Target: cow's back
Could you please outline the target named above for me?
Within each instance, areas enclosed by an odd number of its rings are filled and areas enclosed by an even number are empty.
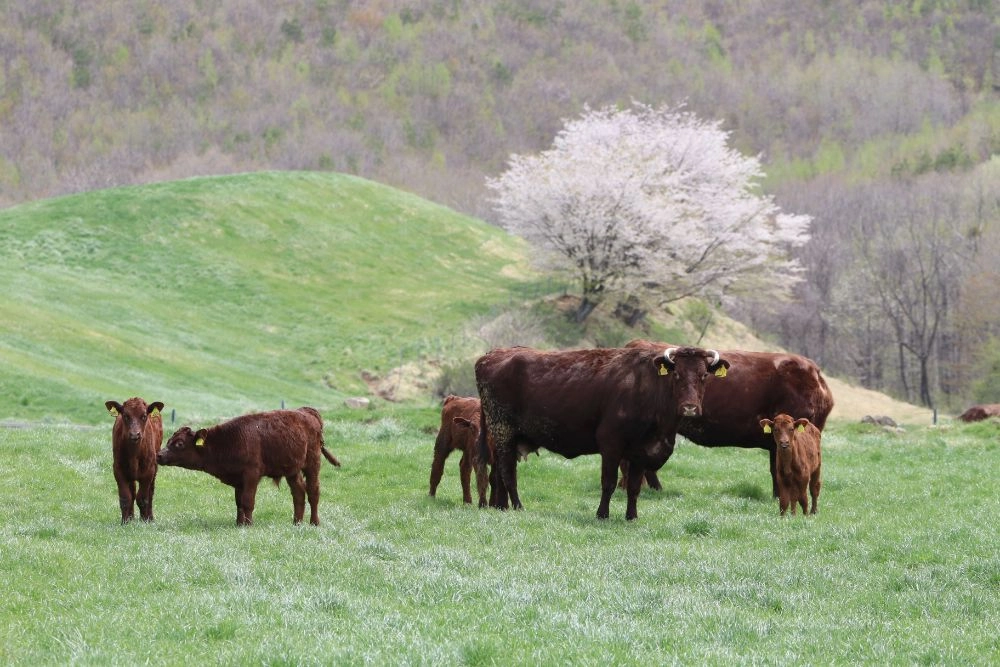
[[[629,410],[628,418],[623,417],[620,426],[624,437],[629,437],[631,430],[645,431],[660,411],[659,394],[654,387],[648,386],[650,377],[656,377],[644,365],[653,366],[644,350],[598,349],[557,352],[547,352],[524,348],[501,348],[489,352],[476,362],[476,375],[484,419],[489,421],[489,429],[506,429],[509,433],[492,433],[492,437],[499,439],[529,440],[532,447],[543,447],[567,457],[597,453],[598,449],[595,434],[601,421],[623,409]]]
[[[322,440],[322,423],[316,416],[300,410],[276,410],[240,416],[208,429],[209,439],[220,456],[228,457],[234,465],[238,462],[244,466],[257,467],[262,476],[275,477],[293,474],[303,468],[308,450],[312,444]]]

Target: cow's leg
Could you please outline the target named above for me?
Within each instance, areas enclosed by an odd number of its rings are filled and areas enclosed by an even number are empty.
[[[507,509],[509,504],[509,499],[505,485],[500,474],[500,466],[497,458],[495,457],[494,464],[490,472],[490,482],[491,486],[489,506],[501,509]]]
[[[609,510],[610,500],[614,492],[617,485],[617,477],[620,461],[617,457],[604,454],[602,454],[601,479],[602,494],[599,506],[597,510],[597,519],[607,519],[609,516]],[[633,481],[636,477],[630,467],[627,477],[630,488]],[[640,485],[642,479],[641,474],[638,478]]]
[[[293,523],[298,524],[302,522],[304,514],[305,500],[306,492],[305,483],[301,472],[296,473],[285,477],[290,489],[293,501]]]
[[[785,515],[790,503],[790,495],[789,491],[783,488],[779,488],[779,497],[780,515],[783,516]],[[794,512],[794,506],[793,508],[793,514]]]
[[[315,466],[309,466],[304,470],[305,480],[305,489],[307,494],[310,507],[310,521],[311,525],[320,525],[320,521],[318,513],[318,508],[320,497],[320,475],[321,461],[317,458]]]
[[[237,520],[237,525],[246,526],[252,525],[252,515],[254,510],[256,489],[259,482],[259,479],[245,479],[236,488]]]
[[[661,483],[658,478],[656,471],[650,470],[645,471],[645,479],[647,483],[650,488],[657,491],[661,491],[662,487]]]
[[[626,519],[631,521],[637,519],[637,500],[640,493],[642,482],[645,477],[642,465],[637,465],[634,461],[630,463],[630,474],[627,492],[627,502]]]
[[[811,477],[810,481],[811,507],[810,514],[817,514],[817,507],[818,497],[820,493],[821,483],[820,470],[818,467]]]
[[[470,505],[472,501],[471,494],[471,473],[472,471],[471,458],[468,453],[463,453],[459,464],[460,470],[460,476],[463,493],[463,502]]]
[[[488,469],[488,466],[477,461],[474,467],[476,475],[477,490],[479,499],[479,508],[487,507],[487,492],[489,492],[489,505],[495,501],[495,492],[492,487],[491,478],[491,473]]]
[[[155,478],[139,480],[136,501],[139,508],[141,519],[146,522],[153,521],[152,501],[154,488]]]
[[[779,498],[779,486],[777,477],[776,452],[776,448],[772,446],[768,449],[769,453],[769,460],[770,472],[772,483],[772,497]]]
[[[447,457],[452,452],[451,448],[444,444],[440,433],[435,443],[434,453],[430,477],[429,496],[436,496],[436,490],[442,478]]]
[[[799,493],[798,502],[802,510],[804,517],[807,513],[808,507],[807,490],[809,481],[805,480],[800,488]]]
[[[517,462],[517,450],[515,444],[512,440],[503,447],[497,446],[497,462],[499,469],[499,477],[502,482],[504,489],[501,508],[505,510],[508,495],[511,507],[516,510],[523,509],[517,490],[516,472]]]
[[[121,523],[124,524],[132,520],[134,516],[134,507],[136,492],[134,483],[125,479],[116,469],[115,476],[117,484],[121,515]]]

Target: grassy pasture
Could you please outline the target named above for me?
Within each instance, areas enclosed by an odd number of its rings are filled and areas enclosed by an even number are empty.
[[[345,464],[340,470],[324,463],[320,527],[292,526],[289,489],[261,483],[253,528],[237,530],[232,490],[206,475],[173,468],[159,470],[154,524],[121,525],[110,465],[110,429],[57,426],[0,430],[0,660],[4,664],[739,664],[997,664],[1000,660],[1000,546],[998,485],[1000,425],[996,422],[890,432],[835,422],[824,437],[824,483],[818,516],[779,519],[777,503],[769,498],[765,453],[732,449],[707,450],[683,441],[661,473],[665,492],[642,492],[637,523],[624,521],[624,496],[616,494],[608,522],[594,518],[599,497],[597,457],[568,460],[544,453],[519,466],[524,512],[483,511],[461,505],[456,454],[450,460],[436,500],[426,495],[438,410],[386,408],[359,413],[327,412],[326,442]]]

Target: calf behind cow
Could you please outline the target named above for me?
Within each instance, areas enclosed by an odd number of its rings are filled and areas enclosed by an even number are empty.
[[[812,502],[810,513],[814,515],[817,511],[817,502],[821,486],[821,432],[806,418],[794,419],[786,414],[779,414],[772,420],[763,418],[760,423],[764,433],[771,435],[776,446],[776,465],[780,513],[784,515],[791,504],[792,514],[796,514],[796,502],[800,505],[804,515],[807,509],[807,487],[810,493]]]
[[[759,424],[760,420],[782,413],[808,418],[821,432],[834,405],[833,396],[818,365],[807,357],[790,353],[758,352],[721,349],[721,355],[730,362],[725,381],[709,378],[705,388],[701,414],[696,417],[681,419],[677,429],[679,434],[699,445],[708,447],[729,446],[764,449],[768,451],[773,495],[778,494],[774,440],[769,435],[762,433]],[[671,345],[635,339],[625,346],[655,351]],[[649,483],[655,488],[660,486],[654,473],[648,473]]]
[[[311,512],[310,523],[319,525],[318,506],[320,491],[319,476],[321,463],[320,454],[338,468],[341,463],[324,447],[322,416],[312,407],[303,407],[296,410],[278,410],[241,416],[212,427],[194,431],[186,425],[175,432],[156,459],[161,465],[176,466],[208,473],[234,488],[237,511],[237,525],[251,525],[257,487],[262,477],[270,477],[277,485],[283,476],[290,486],[294,508],[293,523],[300,523],[304,515],[305,498],[307,494]]]
[[[471,503],[471,472],[477,470],[477,488],[479,496],[479,506],[483,508],[486,504],[487,481],[484,466],[478,465],[479,454],[477,443],[481,426],[480,399],[448,395],[443,402],[440,428],[435,441],[434,453],[430,477],[430,496],[435,496],[437,488],[442,477],[446,460],[453,451],[462,452],[459,464],[464,503]],[[492,463],[492,448],[490,448],[489,457],[485,464]]]
[[[142,521],[153,521],[153,500],[157,467],[157,454],[161,447],[163,431],[160,413],[164,406],[162,402],[146,403],[142,398],[132,397],[122,404],[112,400],[106,401],[105,406],[115,419],[112,431],[113,473],[117,483],[122,525],[134,519],[134,510],[137,503]]]

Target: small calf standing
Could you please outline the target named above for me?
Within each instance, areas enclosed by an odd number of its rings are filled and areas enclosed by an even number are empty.
[[[464,503],[471,504],[471,474],[473,469],[481,469],[475,463],[479,457],[477,443],[481,426],[481,413],[479,398],[468,398],[449,395],[443,401],[441,424],[435,443],[430,479],[430,488],[429,495],[433,497],[442,477],[447,457],[454,451],[461,451],[459,466]],[[480,479],[477,474],[477,486],[480,507],[486,507],[487,478]]]
[[[781,515],[785,515],[787,509],[791,504],[792,514],[796,513],[796,503],[800,504],[804,515],[807,509],[807,499],[806,492],[808,486],[812,503],[809,513],[813,514],[817,513],[817,502],[821,486],[821,431],[806,418],[794,419],[786,414],[778,414],[773,421],[765,418],[759,421],[765,433],[772,433],[776,446],[776,475]]]
[[[294,505],[294,524],[303,520],[306,494],[311,508],[310,524],[319,525],[318,506],[320,491],[319,477],[322,453],[332,464],[339,467],[341,463],[324,447],[322,416],[312,407],[303,407],[296,410],[278,410],[241,416],[210,428],[193,431],[187,425],[179,429],[169,438],[166,446],[157,457],[159,464],[203,471],[234,487],[237,510],[237,525],[251,525],[257,487],[262,477],[270,477],[277,485],[283,476],[290,486]]]
[[[157,455],[161,446],[163,434],[162,420],[160,414],[165,404],[159,401],[148,404],[140,397],[132,397],[123,404],[114,401],[106,401],[105,406],[115,419],[112,431],[113,472],[118,488],[122,525],[134,519],[134,508],[138,504],[142,521],[153,521],[153,499],[157,466]]]

